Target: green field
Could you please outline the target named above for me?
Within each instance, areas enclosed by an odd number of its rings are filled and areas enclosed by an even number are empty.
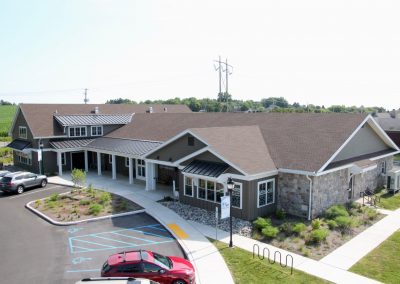
[[[400,256],[399,252],[400,244],[400,231],[398,231],[395,233],[352,267],[351,267],[350,271],[360,274],[367,277],[375,279],[384,283],[399,283],[400,275]]]
[[[0,105],[0,137],[4,137],[9,135],[8,134],[9,129],[11,126],[17,106],[13,105]]]

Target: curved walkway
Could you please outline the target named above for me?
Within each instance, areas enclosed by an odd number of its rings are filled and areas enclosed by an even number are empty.
[[[229,284],[234,282],[229,270],[224,260],[216,248],[208,240],[205,236],[192,225],[171,210],[156,202],[155,202],[160,196],[154,191],[145,191],[143,185],[138,184],[130,185],[125,180],[113,180],[108,177],[99,176],[89,173],[87,176],[87,184],[92,184],[96,188],[102,189],[122,196],[138,204],[144,208],[148,214],[154,217],[172,233],[179,242],[196,268],[196,283],[210,284],[215,283],[220,283]],[[50,183],[68,185],[72,185],[71,181],[66,178],[70,177],[65,175],[65,179],[56,176],[48,178]]]

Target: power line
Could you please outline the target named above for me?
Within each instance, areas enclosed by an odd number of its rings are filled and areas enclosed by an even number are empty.
[[[218,63],[218,67],[217,68],[214,63],[214,66],[215,70],[219,72],[219,97],[220,95],[222,100],[223,98],[222,87],[222,83],[224,83],[225,91],[225,96],[227,112],[228,110],[228,102],[229,98],[228,87],[228,82],[229,74],[230,76],[233,72],[233,66],[229,64],[228,65],[228,60],[226,57],[225,62],[221,61],[221,56],[219,56],[219,59],[213,61]],[[222,76],[222,72],[225,72],[225,81]]]

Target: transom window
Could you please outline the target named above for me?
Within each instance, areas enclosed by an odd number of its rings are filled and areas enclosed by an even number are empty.
[[[86,128],[84,125],[83,127],[79,126],[80,127],[70,127],[69,130],[69,136],[72,137],[82,137],[86,136]]]
[[[91,136],[102,136],[103,134],[103,126],[91,126]]]
[[[19,138],[21,138],[26,139],[27,137],[27,128],[23,126],[19,126]]]
[[[264,181],[258,182],[258,203],[257,208],[262,207],[271,204],[275,202],[275,180],[273,179],[272,179]]]
[[[232,191],[232,195],[231,199],[232,207],[238,208],[241,209],[242,207],[242,183],[235,182],[234,185],[234,187]]]

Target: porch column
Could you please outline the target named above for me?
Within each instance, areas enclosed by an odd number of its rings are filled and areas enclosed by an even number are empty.
[[[85,172],[88,172],[88,151],[86,150],[85,149],[84,154],[85,169]]]
[[[62,160],[61,156],[62,154],[61,152],[57,152],[57,159],[58,171],[58,175],[61,176],[62,176],[63,172],[62,174]]]
[[[97,165],[98,175],[100,176],[102,175],[101,166],[101,153],[99,152],[97,152]]]
[[[156,189],[155,184],[155,164],[150,162],[146,161],[146,190],[154,190]]]
[[[116,156],[114,155],[112,155],[112,179],[114,179],[115,181],[116,177]]]
[[[128,158],[129,160],[128,159],[129,165],[129,184],[133,184],[133,160],[132,158]]]

